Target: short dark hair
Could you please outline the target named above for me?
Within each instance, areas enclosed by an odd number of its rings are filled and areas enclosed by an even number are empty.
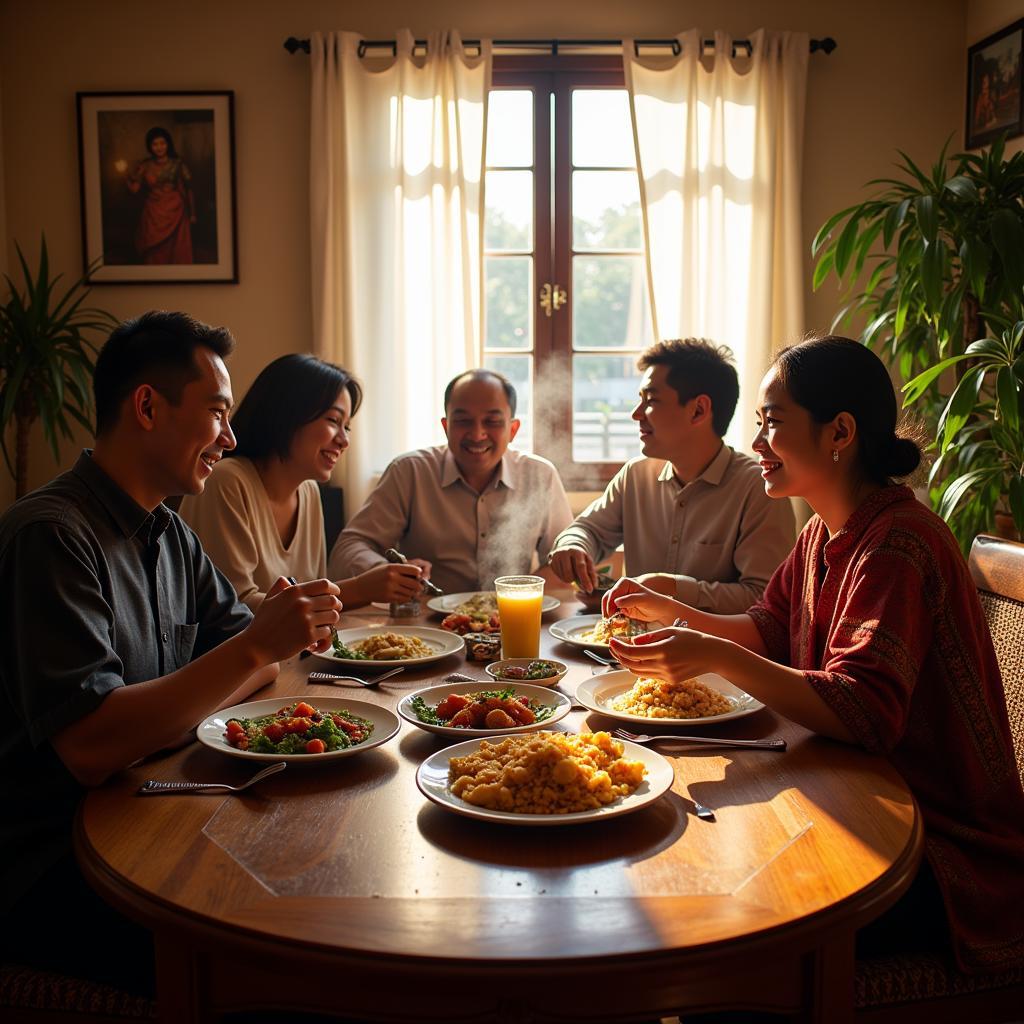
[[[350,395],[353,416],[359,407],[362,399],[362,387],[345,369],[307,354],[287,354],[273,361],[261,371],[247,392],[231,420],[238,445],[224,456],[241,456],[260,461],[274,455],[282,459],[287,458],[295,434],[303,426],[317,419],[335,404],[340,391],[345,388]]]
[[[794,401],[809,412],[816,424],[828,423],[841,412],[848,412],[856,421],[860,442],[858,447],[861,470],[869,480],[884,486],[891,478],[911,475],[921,462],[921,449],[914,439],[897,433],[897,399],[889,373],[881,359],[862,343],[841,336],[825,336],[782,349],[773,362],[782,383]]]
[[[704,393],[711,399],[713,430],[720,437],[724,436],[734,414],[739,394],[739,384],[731,349],[700,338],[688,338],[661,341],[645,350],[637,362],[638,369],[645,370],[657,365],[668,367],[667,382],[677,393],[681,405]]]
[[[452,393],[456,385],[464,379],[481,380],[491,379],[502,387],[509,403],[511,418],[515,417],[517,401],[517,394],[515,388],[509,379],[503,374],[497,371],[483,368],[477,368],[462,372],[454,377],[445,388],[443,404],[446,417],[448,410]]]
[[[116,426],[125,399],[140,385],[149,384],[174,405],[179,404],[185,385],[201,376],[194,359],[194,350],[202,345],[224,359],[233,351],[235,342],[227,328],[209,326],[182,312],[150,311],[138,317],[126,320],[114,329],[98,354],[93,379],[98,437]]]
[[[178,155],[172,138],[169,132],[161,126],[154,126],[148,130],[145,139],[146,148],[148,152],[152,152],[152,143],[157,138],[163,138],[167,145],[167,155],[176,159]]]

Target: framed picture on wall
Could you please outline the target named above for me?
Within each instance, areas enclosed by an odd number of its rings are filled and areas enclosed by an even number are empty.
[[[79,92],[77,97],[83,254],[90,284],[238,283],[235,196],[235,169],[232,92],[159,92],[113,93]]]
[[[968,50],[968,75],[965,144],[967,148],[977,148],[988,144],[1000,135],[1014,137],[1024,133],[1024,108],[1022,104],[1021,58],[1024,41],[1024,18],[971,46]]]

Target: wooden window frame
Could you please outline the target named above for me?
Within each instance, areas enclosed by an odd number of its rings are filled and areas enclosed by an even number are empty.
[[[541,380],[555,373],[555,380],[572,380],[572,333],[571,106],[572,89],[583,87],[625,88],[621,57],[575,55],[560,57],[499,56],[494,59],[492,79],[493,88],[530,88],[534,93],[535,134],[534,139],[534,195],[533,394],[533,451],[556,464],[567,490],[601,490],[621,467],[621,461],[577,463],[572,457],[573,415],[571,394],[555,414],[541,416],[537,397]],[[560,284],[570,297],[564,308],[549,318],[539,307],[539,290],[545,282]],[[602,354],[612,355],[631,350],[601,349]],[[550,120],[554,95],[555,131]]]

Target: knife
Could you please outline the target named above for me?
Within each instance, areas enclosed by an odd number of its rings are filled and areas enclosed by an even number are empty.
[[[389,548],[384,552],[384,556],[391,564],[408,564],[408,559],[395,548]],[[445,592],[428,579],[421,579],[421,583],[423,590],[436,596],[442,596]]]

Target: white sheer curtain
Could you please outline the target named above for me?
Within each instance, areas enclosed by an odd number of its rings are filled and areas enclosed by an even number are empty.
[[[414,58],[411,32],[397,33],[397,56],[385,66],[358,57],[361,37],[353,33],[312,33],[311,219],[314,344],[317,354],[352,371],[364,384],[365,402],[355,421],[351,448],[340,464],[348,513],[358,510],[374,478],[397,453],[444,440],[439,423],[444,385],[460,370],[480,364],[483,170],[487,96],[491,67],[490,44],[484,43],[479,57],[467,57],[457,32],[431,34],[426,58]]]
[[[632,40],[623,41],[625,78],[630,97],[641,189],[652,314],[657,338],[703,336],[733,348],[740,380],[740,402],[727,438],[734,447],[748,449],[753,433],[753,408],[758,384],[774,348],[799,340],[804,328],[800,201],[803,121],[809,40],[807,34],[759,30],[749,37],[754,48],[750,59],[731,60],[732,37],[716,31],[713,64],[702,63],[702,33],[695,29],[677,36],[682,50],[677,58],[636,59]]]

